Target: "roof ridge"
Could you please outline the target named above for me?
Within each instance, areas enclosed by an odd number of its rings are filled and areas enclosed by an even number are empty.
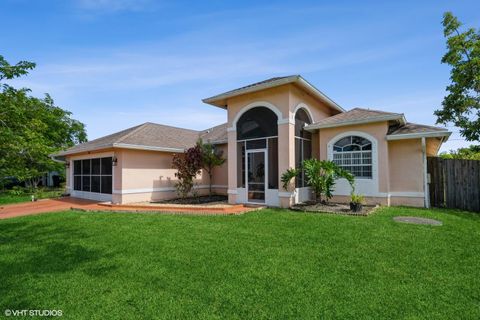
[[[146,122],[142,124],[137,126],[135,129],[122,136],[122,137],[115,142],[113,143],[120,143],[128,137],[137,132],[148,124],[150,123],[148,122]]]
[[[138,125],[122,130],[121,130],[117,132],[112,133],[105,136],[102,136],[92,140],[87,141],[83,143],[77,144],[76,146],[82,145],[88,143],[94,142],[100,140],[100,139],[104,139],[118,134],[122,132],[127,131],[133,129],[133,130],[142,125]]]
[[[151,122],[147,122],[143,124],[150,124],[158,126],[166,127],[171,128],[183,130],[195,132],[201,132],[201,131],[193,129],[184,128],[175,126],[162,124],[158,123]]]
[[[347,112],[355,110],[368,111],[384,113],[388,113],[392,114],[403,115],[403,113],[392,112],[388,111],[373,109],[358,107],[356,107],[348,111]]]

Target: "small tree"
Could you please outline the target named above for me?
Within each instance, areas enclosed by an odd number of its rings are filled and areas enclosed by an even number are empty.
[[[317,202],[325,202],[332,198],[332,192],[335,184],[335,180],[339,178],[345,178],[354,190],[354,176],[349,172],[341,168],[332,161],[313,159],[308,159],[303,161],[302,166],[304,170],[307,184],[313,189]],[[292,179],[298,175],[300,169],[288,169],[282,176],[283,187],[287,190],[288,185]],[[326,199],[322,201],[322,196]]]
[[[175,185],[177,192],[181,197],[185,198],[192,191],[194,184],[194,179],[198,173],[199,174],[202,167],[202,150],[197,144],[196,146],[188,149],[182,154],[175,154],[173,157],[172,164],[173,168],[177,169],[175,175],[179,181]]]
[[[202,155],[202,167],[207,173],[209,177],[209,196],[212,197],[212,187],[213,169],[224,164],[226,160],[223,156],[221,152],[215,149],[214,145],[208,143],[204,143],[201,139],[197,141],[197,146],[201,149]]]

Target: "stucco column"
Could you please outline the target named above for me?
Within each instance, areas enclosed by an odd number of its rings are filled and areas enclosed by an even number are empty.
[[[114,155],[112,156],[117,158],[117,165],[112,167],[113,178],[112,185],[112,203],[117,204],[122,204],[122,194],[119,192],[122,192],[123,188],[122,179],[123,181],[123,171],[122,169],[124,164],[123,157],[123,153],[117,149],[113,154]]]
[[[237,150],[236,131],[229,129],[228,132],[228,154],[227,158],[228,166],[228,202],[231,204],[235,204],[237,201]]]
[[[284,208],[288,208],[293,204],[294,200],[294,193],[290,191],[283,190],[281,180],[280,182],[281,176],[287,169],[295,167],[295,127],[294,123],[289,122],[285,123],[280,123],[278,126],[278,158],[279,180],[279,188],[280,206]],[[292,182],[288,190],[294,190],[294,183]]]
[[[70,194],[73,189],[73,182],[71,178],[71,173],[73,170],[73,161],[72,161],[68,158],[65,159],[67,165],[65,167],[65,179],[66,177],[65,192],[69,194]]]

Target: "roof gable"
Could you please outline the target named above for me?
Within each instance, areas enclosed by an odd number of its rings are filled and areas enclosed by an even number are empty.
[[[276,77],[251,84],[232,90],[201,100],[205,103],[222,108],[227,108],[227,100],[234,97],[246,94],[260,91],[284,85],[289,84],[293,84],[305,91],[315,98],[321,101],[331,108],[344,113],[345,110],[335,102],[299,75],[290,75],[292,76]]]

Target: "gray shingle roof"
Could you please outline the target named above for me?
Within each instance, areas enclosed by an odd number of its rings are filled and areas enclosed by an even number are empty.
[[[408,122],[403,125],[394,126],[390,126],[387,135],[397,135],[406,134],[417,133],[438,132],[448,132],[448,130],[444,128],[425,125],[420,124],[410,123],[409,124]]]
[[[398,120],[405,123],[403,114],[368,109],[358,108],[354,108],[354,109],[323,119],[310,125],[305,128],[310,129],[315,129],[335,127],[347,125],[376,122],[381,121],[385,121]]]
[[[218,142],[222,142],[227,140],[227,123],[222,124],[209,129],[205,130],[200,133],[200,138],[205,142],[212,142],[210,143]]]
[[[56,156],[60,156],[77,153],[114,147],[124,148],[135,147],[162,151],[179,151],[194,145],[199,138],[212,143],[225,143],[227,136],[226,123],[207,130],[198,131],[152,123],[147,122],[141,125],[130,128],[113,134],[80,144],[56,154]]]

